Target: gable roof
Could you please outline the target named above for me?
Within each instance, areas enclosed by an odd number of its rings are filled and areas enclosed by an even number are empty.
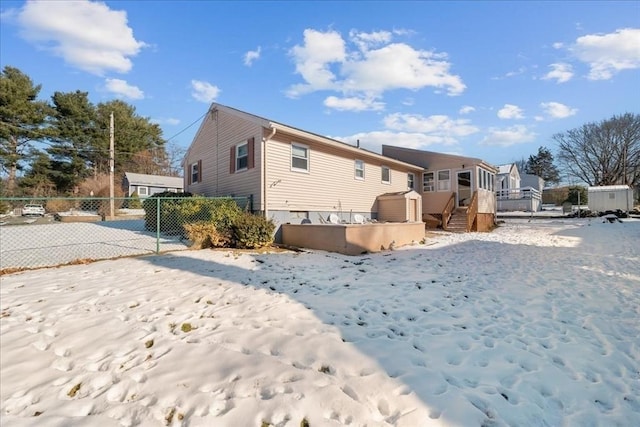
[[[510,174],[513,169],[517,167],[516,166],[515,163],[512,163],[508,164],[498,165],[498,174]]]
[[[482,166],[492,171],[497,171],[496,167],[479,158],[463,156],[445,153],[430,151],[416,149],[404,147],[387,145],[382,145],[383,153],[386,151],[391,153],[390,154],[396,152],[404,152],[409,154],[426,169],[431,169],[433,165],[435,167],[444,162],[458,162],[462,164],[472,165],[471,164]],[[434,165],[423,163],[420,159],[428,159]]]
[[[126,179],[129,185],[142,185],[158,187],[173,188],[178,188],[183,189],[184,181],[182,177],[178,177],[155,175],[144,174],[125,172]]]
[[[224,105],[216,103],[212,103],[207,114],[220,110],[257,124],[262,127],[305,138],[315,142],[336,148],[355,154],[356,158],[364,156],[376,159],[387,164],[400,166],[417,170],[422,170],[423,168],[414,164],[409,163],[394,159],[372,151],[321,135],[268,119]],[[203,128],[205,121],[203,120],[194,138],[195,142]]]

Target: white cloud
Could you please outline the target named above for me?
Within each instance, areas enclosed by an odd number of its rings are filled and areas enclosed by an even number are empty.
[[[345,78],[342,83],[342,88],[351,91],[369,91],[380,93],[388,90],[401,89],[418,90],[428,86],[447,90],[449,95],[460,95],[466,87],[458,76],[449,73],[450,63],[444,60],[444,55],[426,51],[416,50],[410,46],[402,43],[395,43],[373,50],[366,51],[362,60],[348,61],[341,66]]]
[[[384,109],[384,103],[372,99],[353,97],[339,98],[334,96],[330,96],[325,99],[324,104],[327,107],[342,111],[378,111]]]
[[[510,104],[505,104],[504,107],[497,112],[497,116],[501,119],[520,119],[524,118],[523,111],[520,107]]]
[[[456,146],[461,138],[477,133],[479,129],[471,124],[469,120],[463,119],[453,119],[447,116],[441,115],[425,116],[409,114],[394,113],[386,116],[382,121],[386,129],[380,131],[366,132],[344,137],[332,137],[335,139],[355,145],[359,139],[361,147],[380,153],[382,144],[388,144],[417,149],[425,149],[432,145]]]
[[[545,103],[541,103],[540,106],[544,111],[546,115],[550,117],[555,119],[560,118],[564,118],[572,116],[576,114],[578,110],[574,108],[571,108],[563,104],[556,102],[549,102]]]
[[[431,135],[419,133],[401,132],[385,131],[375,131],[371,132],[360,133],[345,137],[332,137],[332,138],[355,146],[359,139],[361,147],[381,154],[381,146],[390,144],[407,148],[422,149],[435,144],[443,143],[442,137]]]
[[[151,122],[158,124],[165,124],[174,126],[180,124],[180,120],[176,118],[155,118],[157,119],[152,119]]]
[[[468,114],[477,110],[474,108],[476,107],[464,105],[459,111],[459,114],[464,115],[464,114]]]
[[[392,33],[387,31],[382,31],[369,33],[359,32],[353,30],[349,32],[349,36],[352,42],[357,45],[360,51],[366,51],[373,47],[378,46],[389,43],[392,38]]]
[[[482,145],[496,146],[500,146],[504,147],[518,144],[531,142],[535,140],[536,134],[532,132],[524,125],[516,125],[508,128],[489,128],[487,136],[484,137],[481,142]]]
[[[218,87],[205,81],[193,80],[191,81],[192,91],[191,96],[198,101],[206,103],[210,103],[215,101],[221,91]]]
[[[20,33],[24,39],[43,49],[63,58],[68,63],[82,70],[98,75],[103,75],[109,71],[125,73],[131,70],[132,66],[131,58],[137,55],[141,49],[147,46],[144,42],[136,40],[131,29],[128,25],[126,12],[113,10],[104,3],[84,1],[27,1],[15,17],[21,28]]]
[[[308,93],[326,90],[339,92],[349,98],[356,96],[360,98],[379,98],[386,91],[397,89],[418,90],[429,86],[441,90],[446,90],[449,95],[460,95],[466,88],[459,76],[450,73],[451,64],[446,60],[446,54],[436,53],[430,51],[418,50],[404,43],[390,43],[394,33],[384,31],[369,33],[351,32],[349,41],[353,49],[348,49],[347,43],[337,31],[322,32],[307,28],[304,32],[304,43],[291,49],[290,53],[296,65],[296,71],[305,82],[291,86],[287,92],[288,96],[295,97]]]
[[[247,66],[251,66],[255,60],[259,59],[261,54],[261,48],[259,45],[256,51],[249,51],[245,54],[244,59],[244,64]]]
[[[564,83],[570,80],[574,75],[572,67],[570,64],[562,63],[553,63],[548,66],[553,69],[541,78],[544,80],[551,80],[555,79],[557,83]]]
[[[517,70],[508,72],[502,76],[494,77],[492,77],[492,80],[500,80],[513,77],[519,75],[523,74],[527,71],[526,67],[521,67]]]
[[[332,31],[326,33],[322,33],[311,29],[304,30],[304,45],[300,46],[296,45],[290,52],[293,57],[296,64],[296,72],[300,74],[307,83],[292,86],[288,92],[290,96],[295,97],[300,95],[318,90],[335,89],[336,85],[334,81],[336,77],[329,67],[330,63],[340,63],[344,62],[346,58],[345,43],[339,33]]]
[[[105,86],[106,90],[115,94],[118,96],[135,100],[144,99],[144,95],[143,91],[136,86],[129,85],[125,80],[117,79],[105,79]]]
[[[579,37],[573,45],[569,49],[579,60],[589,65],[590,69],[588,78],[592,80],[606,80],[612,78],[613,75],[623,70],[640,68],[640,28],[624,28],[608,34],[596,34]]]
[[[478,132],[478,128],[470,124],[470,121],[466,119],[452,119],[444,115],[434,115],[426,117],[420,115],[395,113],[387,116],[382,120],[384,124],[389,130],[426,134],[440,138],[440,143],[456,143],[458,137],[463,137]]]

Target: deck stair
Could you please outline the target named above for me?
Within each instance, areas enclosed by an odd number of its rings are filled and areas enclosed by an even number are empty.
[[[446,230],[452,232],[460,233],[464,233],[470,231],[467,227],[467,207],[461,207],[455,209],[452,213],[449,221],[446,226]]]

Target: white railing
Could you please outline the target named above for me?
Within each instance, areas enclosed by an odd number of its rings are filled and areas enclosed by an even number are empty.
[[[525,187],[523,188],[505,189],[497,190],[496,193],[498,200],[521,199],[526,199],[541,200],[542,196],[542,192],[532,187]]]
[[[527,211],[534,212],[539,211],[541,207],[542,197],[541,191],[530,187],[523,187],[525,188],[503,189],[496,191],[497,201],[497,211]]]

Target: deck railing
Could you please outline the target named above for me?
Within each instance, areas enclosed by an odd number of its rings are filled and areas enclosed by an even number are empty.
[[[453,192],[445,206],[444,210],[442,212],[442,228],[447,231],[447,226],[450,219],[455,206],[455,202],[456,194],[457,193]]]
[[[476,220],[478,211],[478,191],[475,191],[473,195],[470,203],[467,209],[467,224],[466,231],[468,232],[473,229],[473,225]]]
[[[496,193],[498,200],[517,199],[535,199],[540,200],[542,195],[540,191],[532,187],[522,187],[524,188],[503,189],[497,190]]]

